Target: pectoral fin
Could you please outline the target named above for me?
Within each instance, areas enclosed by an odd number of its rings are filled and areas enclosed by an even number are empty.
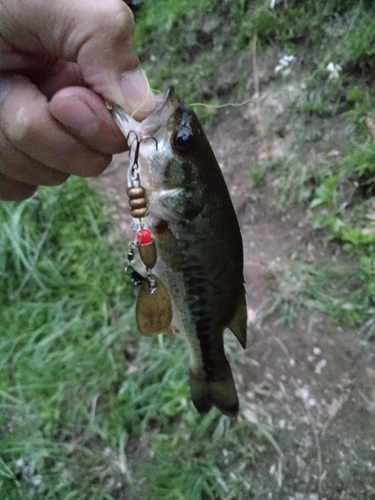
[[[183,260],[183,256],[177,242],[175,238],[169,229],[167,221],[161,220],[154,226],[154,235],[157,247],[158,252],[163,260],[170,268],[179,270],[181,268]]]
[[[247,332],[247,311],[245,297],[243,293],[238,301],[234,316],[230,322],[227,326],[237,338],[241,345],[244,349],[246,348]]]

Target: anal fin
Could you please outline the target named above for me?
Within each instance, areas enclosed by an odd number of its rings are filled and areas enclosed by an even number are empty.
[[[230,322],[227,326],[237,338],[241,345],[244,349],[246,348],[247,332],[247,310],[244,292],[240,297],[238,301],[234,316]]]

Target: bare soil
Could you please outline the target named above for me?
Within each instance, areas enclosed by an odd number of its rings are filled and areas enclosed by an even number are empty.
[[[254,498],[279,500],[352,500],[375,499],[375,350],[360,332],[332,324],[317,312],[300,317],[293,328],[278,325],[276,315],[258,321],[272,301],[272,290],[264,272],[287,261],[293,250],[334,264],[338,257],[331,247],[324,247],[304,222],[303,209],[295,206],[280,214],[273,205],[276,195],[272,186],[255,186],[249,175],[250,170],[264,158],[290,154],[290,145],[294,137],[288,122],[288,109],[299,93],[295,87],[285,85],[283,89],[268,87],[259,104],[252,102],[240,108],[227,108],[218,112],[206,130],[229,187],[242,230],[245,254],[245,273],[249,319],[248,347],[240,357],[238,365],[234,369],[238,387],[243,399],[247,402],[245,414],[250,421],[268,423],[275,431],[274,436],[283,454],[279,454],[271,447],[258,457]],[[99,187],[112,196],[117,206],[115,215],[120,232],[129,232],[129,218],[125,191],[127,155],[115,159],[119,167],[95,181]],[[335,146],[339,146],[346,131],[338,125]],[[314,124],[321,135],[324,123]]]

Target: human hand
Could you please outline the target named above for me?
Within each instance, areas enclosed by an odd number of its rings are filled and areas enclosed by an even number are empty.
[[[31,196],[39,185],[56,185],[65,181],[70,175],[93,176],[100,174],[111,161],[111,156],[126,149],[126,143],[106,107],[105,101],[119,105],[138,120],[143,118],[155,107],[155,98],[141,69],[133,45],[134,16],[122,0],[3,0],[0,5],[0,199],[21,200]]]

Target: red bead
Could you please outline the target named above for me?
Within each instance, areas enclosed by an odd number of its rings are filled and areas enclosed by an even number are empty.
[[[150,230],[146,228],[141,228],[143,229],[138,230],[136,234],[136,237],[140,244],[147,244],[151,242],[152,238],[152,234]]]

